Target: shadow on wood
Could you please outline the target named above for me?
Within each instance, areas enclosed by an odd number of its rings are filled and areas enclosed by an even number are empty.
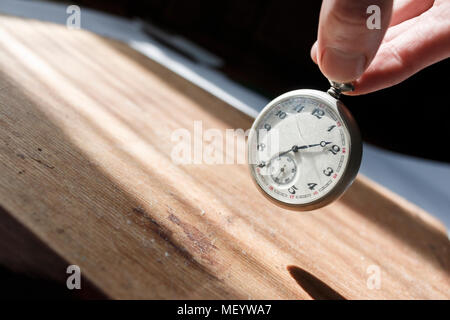
[[[287,267],[287,269],[291,275],[303,290],[307,292],[313,299],[320,300],[345,300],[345,298],[325,283],[313,275],[302,269],[298,267],[292,265]]]

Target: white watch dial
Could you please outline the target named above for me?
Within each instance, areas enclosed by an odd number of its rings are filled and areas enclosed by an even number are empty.
[[[349,162],[351,143],[350,134],[336,108],[324,99],[312,96],[297,96],[293,95],[270,104],[262,112],[253,125],[249,139],[248,153],[250,166],[254,179],[261,189],[271,197],[283,203],[291,205],[306,205],[326,197],[338,185]]]

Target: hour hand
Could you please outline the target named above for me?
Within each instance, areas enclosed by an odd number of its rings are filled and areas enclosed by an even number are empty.
[[[266,166],[270,164],[273,159],[284,155],[292,151],[293,152],[298,152],[298,150],[300,150],[318,146],[324,147],[327,145],[333,143],[331,142],[321,141],[321,142],[317,144],[313,144],[300,146],[295,145],[291,148],[285,151],[279,153],[270,160],[267,163],[263,161],[259,164],[257,166],[261,168]]]

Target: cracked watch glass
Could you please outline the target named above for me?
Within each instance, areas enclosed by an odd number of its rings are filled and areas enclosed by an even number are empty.
[[[362,151],[362,144],[359,131],[355,121],[348,110],[338,99],[341,91],[351,90],[351,84],[339,84],[332,82],[332,87],[326,92],[305,89],[288,92],[270,102],[261,112],[255,120],[249,135],[248,146],[248,158],[251,175],[259,188],[268,199],[284,207],[300,210],[313,210],[329,204],[343,194],[353,181],[356,176],[360,166]]]

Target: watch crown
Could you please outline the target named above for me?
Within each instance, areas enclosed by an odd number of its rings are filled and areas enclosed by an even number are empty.
[[[328,89],[327,93],[334,97],[334,98],[339,99],[340,95],[342,92],[346,92],[353,91],[354,89],[354,87],[352,83],[341,83],[330,80],[329,81],[331,85],[330,89]]]

